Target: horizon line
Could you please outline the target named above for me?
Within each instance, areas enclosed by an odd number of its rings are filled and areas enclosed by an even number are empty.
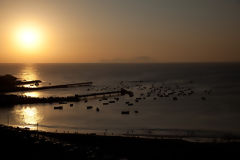
[[[203,63],[207,64],[212,63],[218,64],[216,63],[240,63],[240,61],[216,61],[218,62],[214,61],[209,61],[205,62],[45,62],[47,63],[43,62],[35,62],[31,63],[27,62],[0,62],[0,64],[205,64]]]

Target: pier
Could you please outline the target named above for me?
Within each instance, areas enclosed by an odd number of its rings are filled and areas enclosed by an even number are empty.
[[[44,103],[48,103],[67,102],[77,102],[81,100],[81,98],[94,97],[101,95],[104,96],[119,95],[121,95],[122,96],[127,94],[128,95],[131,97],[134,95],[133,92],[126,90],[122,88],[122,89],[118,91],[106,92],[92,93],[90,94],[78,95],[63,97],[48,97],[40,98],[23,96],[11,95],[0,94],[0,103],[3,104],[11,105],[20,104],[27,104]]]
[[[31,81],[16,81],[16,85],[21,85],[34,84],[38,84],[42,82],[41,80],[35,80]]]
[[[84,86],[90,86],[94,83],[92,82],[83,82],[81,83],[64,84],[62,85],[46,86],[33,88],[27,87],[16,87],[4,92],[14,92],[27,91],[31,91],[44,90],[49,89],[64,88],[75,87],[75,86],[79,87]],[[34,83],[38,83],[39,81],[32,81],[30,82],[21,82],[21,85],[26,84],[32,84],[34,82]]]
[[[74,95],[80,98],[93,97],[95,97],[101,95],[106,96],[104,95],[109,95],[109,96],[117,94],[124,95],[128,94],[131,98],[134,94],[133,93],[133,92],[126,90],[122,88],[122,89],[118,91],[104,92],[94,93],[82,95]]]

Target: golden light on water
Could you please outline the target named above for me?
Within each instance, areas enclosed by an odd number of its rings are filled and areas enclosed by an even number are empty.
[[[33,65],[31,64],[26,64],[21,71],[19,76],[21,80],[22,80],[25,81],[23,80],[29,81],[38,80],[39,78],[35,69]],[[23,96],[32,97],[39,97],[40,95],[40,93],[35,91],[33,92],[25,92],[22,94]],[[25,84],[27,85],[23,85],[23,87],[34,88],[38,87],[34,84]]]
[[[27,92],[23,94],[24,96],[31,97],[39,97],[39,92]]]
[[[39,79],[38,78],[35,68],[34,70],[34,66],[31,65],[33,64],[26,64],[24,68],[20,71],[20,75],[19,79],[20,78],[23,80],[30,81]]]
[[[23,81],[28,81],[39,80],[36,70],[35,70],[33,65],[31,64],[26,64],[22,69],[20,72],[19,78]],[[22,95],[33,97],[38,97],[38,95],[39,97],[38,92],[27,92]],[[38,87],[34,84],[26,84],[24,85],[22,86],[24,87],[31,88],[35,88]]]
[[[17,109],[15,110],[16,118],[23,126],[28,125],[35,125],[39,123],[40,123],[43,118],[43,117],[39,112],[36,107],[22,107],[24,108]]]

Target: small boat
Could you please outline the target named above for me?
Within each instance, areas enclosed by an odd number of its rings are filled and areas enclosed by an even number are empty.
[[[97,107],[96,110],[98,112],[101,110]]]
[[[58,110],[56,109],[61,110],[63,109],[63,106],[54,106],[54,110]]]
[[[201,98],[203,101],[206,100],[206,97],[201,97]]]
[[[177,97],[173,97],[174,102],[175,101],[179,99]]]
[[[94,106],[88,106],[85,108],[90,109],[94,108],[92,107]]]
[[[127,111],[122,111],[121,114],[129,114],[131,112]]]

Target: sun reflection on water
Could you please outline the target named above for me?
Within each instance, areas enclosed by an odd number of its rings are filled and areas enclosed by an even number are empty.
[[[26,92],[22,95],[29,97],[39,97],[40,96],[39,92]]]
[[[20,79],[24,81],[30,81],[37,80],[39,79],[37,74],[36,69],[35,69],[33,64],[28,64],[21,70],[20,75]],[[35,88],[38,87],[34,84],[27,84],[23,86],[26,87],[31,88]]]
[[[37,128],[36,127],[36,125],[40,123],[42,121],[43,117],[43,115],[41,115],[36,107],[21,107],[23,108],[19,108],[15,110],[16,117],[17,121],[19,121],[21,126],[19,127],[27,127],[31,129]]]
[[[35,70],[33,65],[26,65],[21,71],[21,79],[28,81],[35,80],[38,78],[37,73],[36,75],[36,70]]]

